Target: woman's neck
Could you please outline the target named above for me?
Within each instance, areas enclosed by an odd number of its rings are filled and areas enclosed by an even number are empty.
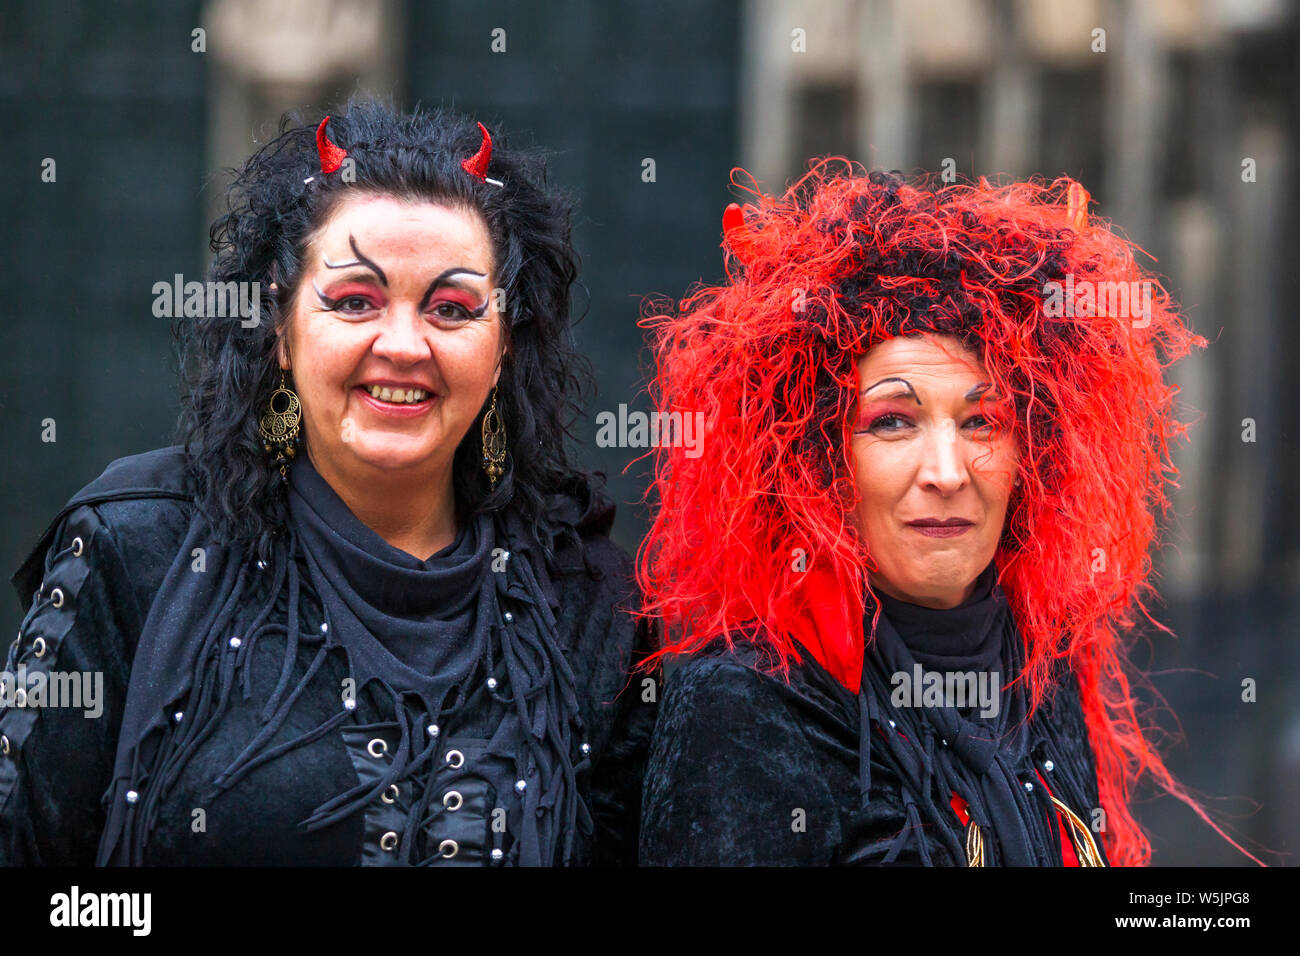
[[[364,476],[352,476],[312,457],[312,465],[357,518],[392,546],[423,561],[453,543],[456,537],[455,502],[450,464],[431,479],[427,474],[413,479],[410,475],[380,471]]]

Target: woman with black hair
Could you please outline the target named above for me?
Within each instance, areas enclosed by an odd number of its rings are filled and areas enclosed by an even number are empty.
[[[654,714],[627,676],[641,650],[632,612],[638,602],[629,558],[608,539],[614,508],[593,477],[567,460],[565,434],[589,371],[572,346],[568,296],[577,271],[567,201],[548,188],[540,159],[494,147],[486,127],[449,112],[401,114],[368,100],[318,124],[286,129],[249,159],[230,188],[230,210],[212,226],[212,283],[248,283],[258,308],[249,316],[206,315],[176,320],[185,359],[181,445],[119,460],[69,501],[13,580],[23,598],[35,594],[5,669],[21,676],[0,715],[0,861],[33,864],[535,864],[634,863],[642,765]],[[43,691],[65,673],[102,673],[102,713],[51,705]]]

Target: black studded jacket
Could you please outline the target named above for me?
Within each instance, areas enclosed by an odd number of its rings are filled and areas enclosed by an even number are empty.
[[[302,576],[296,643],[289,645],[287,600],[276,601],[238,673],[225,657],[212,665],[216,680],[194,686],[161,717],[160,737],[179,732],[189,714],[220,713],[183,749],[146,751],[126,762],[128,776],[147,757],[170,753],[166,787],[149,796],[148,817],[133,821],[134,852],[123,852],[124,836],[105,834],[114,811],[131,814],[143,807],[142,793],[122,782],[120,742],[129,694],[149,696],[151,676],[137,662],[158,650],[139,646],[148,622],[179,612],[200,620],[207,609],[160,607],[164,578],[177,567],[195,516],[181,449],[175,447],[119,460],[69,501],[16,574],[12,582],[29,608],[7,656],[0,702],[0,862],[9,865],[84,865],[127,862],[149,865],[485,865],[515,861],[522,797],[513,788],[518,769],[493,750],[493,728],[501,722],[500,695],[471,695],[445,720],[433,759],[382,789],[358,811],[313,829],[302,824],[337,794],[359,792],[382,780],[403,738],[402,717],[382,698],[364,692],[341,702],[338,689],[348,678],[347,658],[326,645],[320,601]],[[580,529],[590,570],[560,554],[553,574],[555,629],[572,676],[583,730],[576,785],[590,814],[582,831],[572,834],[571,863],[635,864],[642,775],[655,714],[653,686],[628,675],[644,649],[645,632],[628,613],[638,601],[629,558],[607,538],[609,514]],[[272,701],[287,708],[235,782],[213,794],[209,785],[251,748]],[[252,583],[232,617],[237,634],[266,602],[271,574],[249,572]],[[218,709],[202,695],[222,695]]]

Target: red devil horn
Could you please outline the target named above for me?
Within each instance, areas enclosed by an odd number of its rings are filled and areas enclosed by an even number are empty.
[[[462,168],[468,173],[481,181],[487,182],[487,169],[491,158],[492,148],[491,138],[485,126],[480,122],[478,126],[482,135],[481,143],[476,153],[472,156],[462,161]]]
[[[1082,185],[1076,182],[1070,185],[1067,191],[1067,216],[1076,230],[1081,231],[1086,227],[1088,215],[1088,205],[1091,200],[1090,195]]]
[[[731,252],[743,263],[747,265],[752,258],[752,238],[746,225],[743,211],[738,204],[732,203],[727,206],[723,214],[724,242]]]
[[[316,132],[317,149],[320,157],[321,169],[323,173],[330,173],[335,171],[340,167],[343,160],[347,155],[347,151],[330,141],[326,134],[325,129],[330,117],[326,116],[321,122]]]

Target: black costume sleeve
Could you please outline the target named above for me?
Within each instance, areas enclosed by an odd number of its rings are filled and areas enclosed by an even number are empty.
[[[635,866],[637,861],[642,789],[646,762],[657,713],[657,689],[662,680],[661,674],[642,675],[638,673],[629,676],[623,688],[611,705],[615,710],[609,739],[592,773],[592,808],[597,834],[595,864],[605,866]],[[649,654],[648,626],[644,621],[635,625],[636,639],[631,657],[621,665],[625,675]]]
[[[840,837],[839,817],[822,768],[800,722],[794,719],[785,701],[785,682],[735,661],[706,657],[690,659],[672,675],[665,693],[647,767],[642,826],[641,862],[646,865],[828,865]]]
[[[0,865],[93,865],[105,818],[102,797],[110,784],[134,646],[142,623],[137,598],[129,584],[121,552],[101,514],[91,506],[80,506],[62,520],[45,555],[43,580],[23,620],[19,636],[8,648],[5,672],[13,677],[0,718]],[[28,684],[48,680],[45,700],[39,707],[16,690],[24,673]],[[83,694],[52,697],[54,684],[70,692],[74,682],[95,697],[94,703]]]

